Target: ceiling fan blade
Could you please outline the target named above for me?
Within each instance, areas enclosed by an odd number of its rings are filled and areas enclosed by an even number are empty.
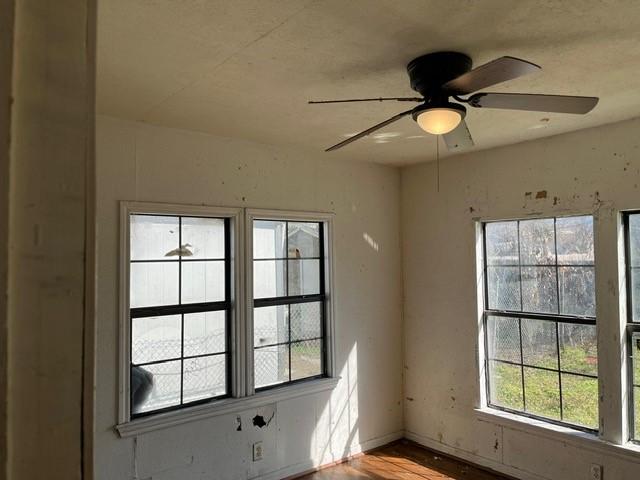
[[[476,68],[444,84],[443,89],[454,94],[467,94],[472,93],[481,89],[523,76],[532,73],[542,68],[530,62],[513,57],[504,56]]]
[[[592,110],[598,103],[599,97],[594,97],[553,95],[535,94],[501,93],[479,93],[469,97],[468,102],[473,107],[504,109],[577,114],[585,114]]]
[[[340,148],[346,145],[370,134],[377,130],[398,120],[412,113],[413,109],[400,113],[390,118],[367,129],[341,142],[326,149],[325,151],[332,151]]]
[[[360,102],[381,101],[390,101],[413,102],[424,102],[424,98],[412,97],[380,97],[378,98],[349,99],[337,100],[309,101],[308,104],[317,104],[340,103]]]
[[[474,143],[464,118],[457,127],[449,133],[442,135],[448,150],[451,151],[463,150],[474,146]]]

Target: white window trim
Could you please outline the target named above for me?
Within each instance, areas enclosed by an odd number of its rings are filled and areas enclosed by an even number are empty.
[[[630,442],[619,444],[605,440],[594,433],[589,433],[544,421],[526,417],[517,414],[486,407],[474,409],[477,420],[483,422],[560,442],[567,443],[579,448],[587,449],[599,454],[612,455],[627,461],[637,462],[640,458],[640,446]]]
[[[333,222],[334,214],[326,213],[257,209],[246,209],[245,214],[245,232],[247,232],[245,239],[245,256],[246,260],[245,271],[245,316],[246,334],[245,338],[246,346],[246,365],[253,365],[254,346],[253,341],[253,222],[257,219],[304,221],[324,223],[324,227],[325,297],[325,332],[326,358],[325,373],[328,378],[335,378],[335,333],[334,315],[335,295],[333,272],[334,253],[333,238]],[[246,369],[246,387],[247,395],[255,394],[253,374],[253,369]],[[290,388],[285,384],[282,389]]]
[[[636,446],[628,441],[628,409],[626,405],[626,342],[621,341],[624,336],[626,321],[626,294],[620,286],[625,285],[624,251],[624,238],[621,212],[611,206],[600,207],[590,211],[571,209],[526,215],[518,214],[475,218],[473,224],[476,241],[476,296],[478,311],[478,333],[476,346],[477,378],[476,410],[481,417],[504,420],[506,417],[512,426],[515,422],[539,430],[542,425],[549,430],[570,438],[581,438],[585,435],[604,444],[610,445],[636,455]],[[594,255],[598,358],[598,374],[599,392],[607,392],[606,397],[599,393],[599,430],[597,435],[562,426],[557,428],[554,424],[520,415],[491,408],[486,397],[486,382],[483,319],[484,307],[484,258],[482,227],[486,222],[523,220],[582,215],[592,215],[594,220]]]
[[[289,385],[279,389],[274,389],[241,398],[227,398],[203,404],[187,407],[181,409],[140,418],[118,424],[115,428],[121,438],[125,438],[190,422],[227,414],[233,414],[250,409],[272,404],[281,401],[331,390],[335,388],[338,382],[338,377],[317,379],[307,382]]]
[[[127,201],[121,201],[120,205],[119,334],[118,423],[114,429],[124,438],[188,422],[225,414],[229,414],[283,400],[330,390],[336,387],[339,379],[335,374],[335,344],[334,309],[335,301],[334,282],[333,213],[328,213],[251,209]],[[130,377],[130,316],[129,312],[130,214],[146,214],[200,216],[230,219],[232,287],[231,330],[231,397],[131,420],[129,387]],[[316,221],[324,223],[326,311],[326,377],[288,385],[255,394],[253,384],[253,347],[252,320],[253,316],[252,279],[253,262],[252,227],[254,218],[261,218]]]

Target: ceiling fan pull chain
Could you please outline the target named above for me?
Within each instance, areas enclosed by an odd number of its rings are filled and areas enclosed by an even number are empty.
[[[439,141],[440,135],[436,135],[436,151],[437,181],[437,191],[439,194],[440,188],[440,169],[439,148]]]

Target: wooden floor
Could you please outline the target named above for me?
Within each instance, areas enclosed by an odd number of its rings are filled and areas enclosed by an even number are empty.
[[[445,480],[450,479],[461,480],[513,480],[507,477],[476,467],[427,449],[407,440],[400,440],[357,457],[347,462],[312,473],[298,478],[302,480],[381,479],[388,480]]]

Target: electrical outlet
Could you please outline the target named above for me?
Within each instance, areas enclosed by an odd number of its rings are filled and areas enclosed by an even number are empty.
[[[590,469],[590,473],[589,480],[602,480],[603,478],[603,469],[601,465],[597,464],[591,464]]]
[[[253,444],[253,462],[258,461],[263,459],[263,447],[262,442],[257,442]],[[599,480],[599,476],[598,479]]]

